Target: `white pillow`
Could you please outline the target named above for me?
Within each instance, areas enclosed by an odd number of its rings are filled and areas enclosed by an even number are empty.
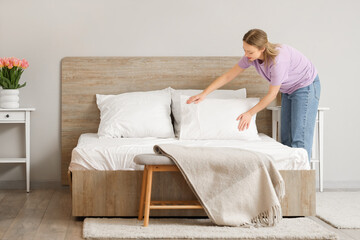
[[[181,114],[182,118],[181,123],[180,139],[193,139],[197,140],[202,139],[225,139],[229,140],[233,139],[246,140],[259,140],[259,138],[255,120],[256,120],[256,115],[253,116],[250,123],[249,128],[243,131],[239,131],[238,128],[239,121],[236,120],[239,115],[249,110],[259,102],[259,98],[233,99],[207,99],[197,104],[187,104],[186,102],[189,97],[181,95]]]
[[[126,138],[149,137],[170,138],[174,137],[173,127],[171,121],[171,111],[170,107],[171,101],[171,97],[170,88],[161,90],[144,92],[132,92],[115,95],[104,95],[96,94],[97,105],[100,111],[100,119],[101,119],[98,130],[98,137],[107,137],[118,138],[122,137]]]
[[[184,89],[177,90],[171,88],[171,97],[172,101],[171,108],[174,119],[174,125],[175,137],[179,137],[180,133],[181,119],[181,111],[180,96],[182,95],[186,95],[190,97],[198,94],[202,92],[204,90]],[[234,90],[221,90],[223,89],[216,90],[212,92],[208,95],[207,94],[206,99],[216,98],[221,99],[232,99],[236,98],[242,99],[246,98],[246,90],[247,89],[243,88],[242,89]]]

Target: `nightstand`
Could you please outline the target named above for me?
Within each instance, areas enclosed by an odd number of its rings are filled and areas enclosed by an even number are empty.
[[[323,193],[323,165],[324,161],[323,157],[324,147],[323,149],[324,136],[323,138],[324,130],[324,112],[330,109],[327,107],[319,107],[317,113],[315,126],[314,133],[314,137],[311,156],[310,161],[311,165],[311,169],[315,169],[315,164],[319,164],[319,191]],[[272,111],[272,138],[280,142],[282,140],[280,139],[281,133],[280,131],[281,127],[281,106],[277,106],[273,107],[267,107],[267,109]]]
[[[28,193],[30,190],[30,113],[36,109],[34,108],[26,108],[8,109],[4,109],[0,108],[0,124],[7,123],[21,123],[25,124],[25,145],[26,151],[25,158],[0,158],[0,163],[25,163],[26,169],[26,189]]]

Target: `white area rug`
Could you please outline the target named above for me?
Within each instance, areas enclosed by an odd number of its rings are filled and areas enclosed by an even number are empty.
[[[83,237],[87,239],[134,239],[139,238],[143,239],[147,238],[158,239],[213,239],[215,238],[228,239],[291,239],[295,240],[310,239],[338,239],[336,233],[332,232],[308,218],[285,218],[275,227],[254,228],[226,227],[215,226],[209,219],[185,219],[181,218],[159,219],[150,219],[149,227],[143,227],[143,222],[133,218],[129,219],[115,218],[85,218],[83,226]]]
[[[317,217],[327,222],[337,228],[360,228],[360,192],[318,192],[316,196],[316,206]]]

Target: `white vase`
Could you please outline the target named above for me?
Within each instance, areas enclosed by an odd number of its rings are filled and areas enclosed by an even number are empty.
[[[19,108],[19,90],[17,89],[3,89],[0,94],[0,107],[3,108],[10,109],[14,109]]]

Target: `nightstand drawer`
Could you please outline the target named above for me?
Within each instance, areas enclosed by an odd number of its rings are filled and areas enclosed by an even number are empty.
[[[11,111],[7,112],[0,112],[0,121],[25,121],[25,112],[14,112]]]

